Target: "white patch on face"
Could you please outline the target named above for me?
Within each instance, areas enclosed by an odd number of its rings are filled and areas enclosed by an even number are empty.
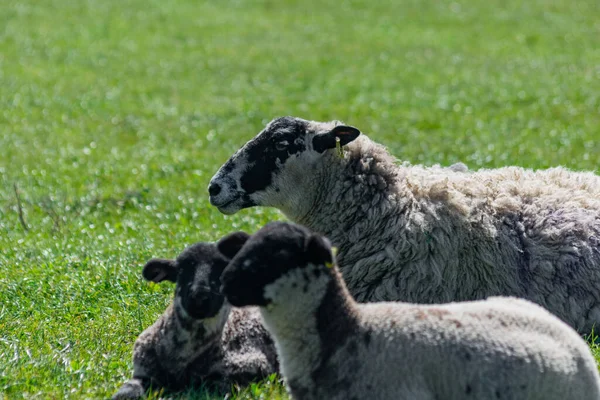
[[[311,149],[291,156],[282,164],[277,162],[277,171],[274,175],[271,184],[264,190],[256,192],[250,195],[251,200],[258,205],[278,208],[288,217],[294,219],[295,217],[304,215],[312,205],[312,200],[309,195],[316,193],[313,187],[317,173],[315,169],[321,154]]]
[[[200,289],[205,292],[210,292],[210,287],[208,286],[208,282],[205,282],[205,277],[206,279],[205,272],[211,268],[211,266],[205,263],[203,263],[197,267],[194,273],[194,279],[190,289],[194,292]]]
[[[210,185],[216,184],[221,188],[220,192],[216,195],[211,195],[209,198],[210,203],[218,208],[220,212],[227,215],[237,213],[242,207],[241,203],[243,191],[241,184],[241,178],[245,172],[250,166],[244,153],[244,146],[236,152],[226,164],[227,165],[233,164],[234,168],[230,172],[225,172],[224,167],[220,168],[210,181]]]
[[[323,133],[329,131],[339,124],[339,121],[324,122],[308,121],[303,120],[307,125],[307,132],[303,137],[299,137],[294,140],[295,144],[305,143],[307,149],[291,156],[282,164],[280,160],[276,160],[276,169],[272,171],[273,177],[271,184],[264,189],[251,193],[249,197],[255,205],[279,208],[289,217],[304,215],[304,209],[310,201],[302,200],[307,193],[302,191],[309,188],[314,179],[314,167],[322,155],[312,149],[312,140],[315,133]],[[242,199],[245,193],[241,185],[241,180],[244,175],[252,166],[247,157],[247,149],[256,140],[267,132],[275,120],[272,120],[262,132],[233,154],[229,161],[218,171],[211,180],[211,184],[218,184],[221,189],[220,193],[210,197],[211,204],[215,206],[224,214],[232,214],[244,207]],[[278,127],[278,133],[290,133],[294,128]],[[233,169],[226,172],[225,165],[233,165]],[[300,211],[297,207],[303,207]]]

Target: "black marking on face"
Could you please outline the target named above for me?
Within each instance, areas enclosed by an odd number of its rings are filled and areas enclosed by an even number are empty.
[[[300,153],[306,149],[305,136],[307,127],[306,122],[292,117],[283,117],[275,120],[259,135],[244,147],[245,160],[248,164],[248,168],[244,172],[240,180],[241,187],[247,195],[263,190],[271,185],[274,173],[289,157]]]
[[[176,283],[175,295],[179,300],[184,312],[195,319],[201,319],[213,317],[220,311],[224,301],[224,296],[219,292],[220,286],[220,275],[230,259],[218,251],[216,245],[211,243],[196,243],[183,251],[176,260],[158,259],[153,259],[144,266],[143,274],[146,279],[158,282],[165,280],[170,280]],[[184,316],[176,313],[184,329],[191,328],[191,322]]]
[[[181,303],[186,312],[194,318],[199,319],[214,317],[222,307],[225,297],[219,292],[220,282],[219,277],[228,262],[228,258],[221,254],[213,243],[198,243],[187,248],[176,260],[180,271],[177,282],[176,295],[181,298]]]
[[[250,305],[266,306],[269,302],[264,296],[264,287],[275,281],[293,268],[302,268],[309,264],[321,265],[331,262],[332,258],[329,247],[327,252],[322,249],[314,251],[315,235],[308,229],[299,225],[285,222],[273,222],[266,225],[249,239],[232,260],[221,276],[222,285],[222,291],[232,305],[240,307]],[[327,242],[319,237],[321,246],[329,246]]]

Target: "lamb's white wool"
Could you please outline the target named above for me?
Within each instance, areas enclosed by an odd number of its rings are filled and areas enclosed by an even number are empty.
[[[250,238],[222,274],[223,292],[235,306],[259,305],[268,330],[274,337],[284,379],[292,397],[297,400],[337,399],[452,400],[476,399],[579,400],[600,400],[600,379],[595,361],[587,345],[573,329],[538,305],[522,299],[498,297],[478,301],[432,305],[387,302],[359,304],[352,299],[337,268],[326,266],[333,261],[328,244],[305,228],[287,223],[273,223],[266,226]]]
[[[233,309],[219,292],[220,282],[218,278],[229,259],[218,251],[215,244],[197,243],[184,251],[176,260],[154,259],[147,263],[144,269],[144,278],[158,283],[164,279],[176,282],[175,297],[172,303],[153,325],[146,329],[136,340],[133,353],[134,372],[132,378],[122,386],[112,399],[128,399],[143,398],[149,386],[175,391],[185,390],[202,384],[210,386],[222,393],[228,392],[233,384],[243,385],[276,372],[278,367],[274,345],[262,322],[258,308]]]
[[[283,300],[286,306],[268,306],[269,311],[263,313],[263,320],[266,327],[274,338],[282,337],[294,339],[282,346],[283,342],[274,342],[280,360],[286,360],[286,363],[281,365],[281,374],[295,380],[303,386],[310,385],[309,375],[311,371],[306,367],[317,364],[320,355],[316,352],[306,352],[304,348],[307,342],[312,340],[319,341],[319,332],[314,320],[314,312],[323,301],[323,296],[326,290],[327,281],[323,279],[310,281],[303,279],[304,273],[313,274],[318,266],[308,266],[305,271],[298,269],[291,270],[283,277],[264,287],[264,297],[272,303]],[[278,320],[285,320],[290,316],[289,324],[277,324]],[[298,329],[294,321],[300,321],[301,329]],[[302,299],[301,303],[297,299]],[[302,282],[306,284],[298,284]]]
[[[276,207],[292,220],[327,236],[338,248],[342,273],[352,295],[360,302],[394,300],[427,303],[480,299],[493,295],[508,295],[526,298],[543,306],[581,332],[590,332],[594,324],[600,325],[600,177],[590,172],[573,172],[561,167],[536,171],[515,167],[470,171],[457,164],[449,168],[400,164],[381,146],[353,128],[335,122],[323,123],[288,117],[273,120],[268,127],[238,151],[214,176],[209,187],[211,203],[227,214],[256,205]],[[341,159],[335,147],[335,137],[341,137],[344,154]]]

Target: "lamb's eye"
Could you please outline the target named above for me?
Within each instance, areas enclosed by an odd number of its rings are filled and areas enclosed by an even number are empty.
[[[285,141],[280,141],[275,143],[275,146],[276,150],[281,151],[286,150],[289,144],[288,141],[283,140]]]

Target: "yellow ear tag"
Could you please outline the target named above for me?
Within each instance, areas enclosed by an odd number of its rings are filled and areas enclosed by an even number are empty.
[[[337,255],[338,251],[337,247],[333,247],[332,246],[331,251],[334,259]],[[330,263],[325,263],[325,266],[328,268],[332,268],[334,264],[333,262],[328,262]]]
[[[341,142],[339,137],[337,137],[335,138],[336,142],[336,147],[338,154],[339,157],[342,158],[344,157],[344,154],[341,146]]]

